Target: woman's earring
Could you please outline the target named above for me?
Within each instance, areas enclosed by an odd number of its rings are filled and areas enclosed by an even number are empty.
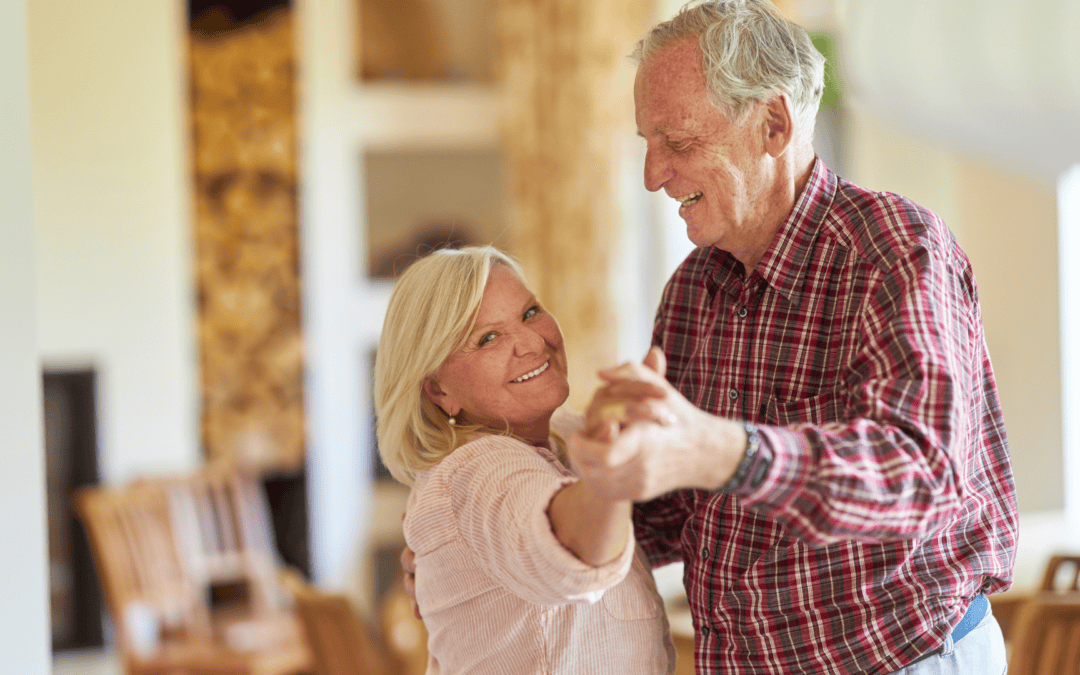
[[[448,424],[452,426],[456,425],[457,422],[455,417],[454,416],[450,416],[448,420]]]

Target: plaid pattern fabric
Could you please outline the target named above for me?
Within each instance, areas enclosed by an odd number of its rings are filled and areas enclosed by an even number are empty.
[[[746,277],[741,263],[719,249],[696,249],[666,285],[653,336],[668,357],[668,379],[692,402],[712,414],[759,423],[762,455],[772,463],[759,487],[745,485],[730,496],[698,490],[677,491],[635,508],[636,535],[654,566],[681,559],[696,632],[697,673],[890,673],[942,644],[976,592],[1001,592],[1011,584],[1017,532],[1017,512],[1008,448],[970,263],[936,214],[896,195],[866,191],[836,176],[819,160],[804,191],[756,269]]]

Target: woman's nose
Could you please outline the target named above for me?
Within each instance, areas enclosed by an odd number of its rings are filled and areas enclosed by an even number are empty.
[[[544,337],[535,331],[529,328],[523,328],[515,342],[515,353],[519,356],[523,356],[530,355],[542,352],[546,343]]]

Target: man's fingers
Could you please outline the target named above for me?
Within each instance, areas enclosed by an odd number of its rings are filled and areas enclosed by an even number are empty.
[[[651,382],[639,380],[618,380],[603,387],[602,392],[597,391],[603,399],[630,399],[663,398],[667,395],[668,391],[666,382]]]
[[[415,572],[415,553],[407,545],[402,551],[400,555],[400,563],[405,576],[413,576]]]
[[[407,595],[412,601],[414,615],[418,620],[422,618],[416,599],[415,584],[415,554],[407,545],[403,550],[400,556],[400,562],[403,572],[403,587]]]
[[[656,371],[640,363],[632,362],[628,362],[612,368],[604,369],[597,372],[601,379],[608,382],[612,382],[620,380],[632,380],[655,381],[660,377]]]
[[[598,427],[594,436],[579,432],[572,434],[568,442],[568,452],[574,465],[581,468],[602,468],[608,465],[607,457],[611,449],[611,442],[606,438],[612,435],[611,426],[618,426],[612,422]]]
[[[671,426],[676,422],[676,418],[669,408],[653,399],[648,399],[640,402],[618,402],[606,404],[598,410],[598,417],[602,423],[616,422],[622,426],[637,422],[652,422],[665,426]],[[593,433],[591,435],[595,438],[597,434]]]

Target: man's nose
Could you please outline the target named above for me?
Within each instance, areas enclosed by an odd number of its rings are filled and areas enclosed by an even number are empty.
[[[656,191],[662,188],[666,182],[670,180],[673,174],[669,163],[666,158],[666,153],[662,150],[649,147],[646,152],[644,171],[644,179],[645,187],[650,191]]]

